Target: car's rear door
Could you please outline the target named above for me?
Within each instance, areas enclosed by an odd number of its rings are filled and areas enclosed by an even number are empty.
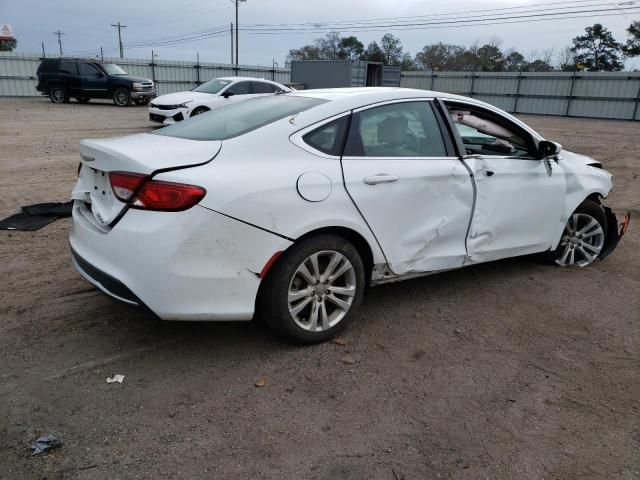
[[[81,85],[80,78],[76,61],[70,60],[61,60],[58,69],[58,73],[66,88],[69,94],[73,96],[81,91]]]
[[[473,206],[473,187],[467,168],[454,153],[449,134],[443,135],[444,124],[433,101],[421,99],[394,101],[367,107],[354,111],[342,160],[343,175],[346,189],[379,243],[394,274],[402,274],[450,269],[462,266],[466,255],[465,240]]]
[[[471,262],[480,262],[544,251],[551,247],[560,225],[566,192],[566,179],[561,163],[538,157],[533,136],[523,128],[497,112],[476,105],[457,102],[446,102],[455,126],[455,131],[466,153],[463,159],[473,174],[476,191],[475,207],[467,241],[467,249]],[[468,124],[474,123],[477,128]]]

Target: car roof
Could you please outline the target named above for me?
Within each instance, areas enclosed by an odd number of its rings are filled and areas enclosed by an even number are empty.
[[[240,81],[246,80],[257,81],[262,81],[270,83],[278,83],[264,78],[253,77],[235,76],[227,76],[225,77],[216,77],[214,80]]]
[[[303,121],[309,125],[330,117],[352,110],[382,102],[400,100],[440,98],[444,100],[457,101],[479,106],[492,111],[509,119],[531,133],[540,138],[543,138],[530,127],[506,112],[494,106],[476,99],[454,94],[436,91],[395,87],[353,87],[349,88],[339,88],[300,90],[284,94],[288,96],[297,96],[317,98],[327,102],[305,111],[299,115],[299,121]]]

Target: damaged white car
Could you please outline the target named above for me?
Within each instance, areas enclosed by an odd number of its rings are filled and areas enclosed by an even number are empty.
[[[596,160],[562,150],[560,145],[546,140],[521,121],[490,105],[468,98],[430,91],[390,88],[364,88],[302,91],[258,98],[226,106],[151,133],[80,142],[81,166],[74,192],[73,224],[70,241],[74,264],[82,276],[106,293],[129,304],[144,306],[165,320],[249,320],[258,315],[282,335],[299,343],[324,341],[346,327],[369,286],[519,255],[546,252],[557,265],[584,267],[614,250],[630,219],[619,223],[612,211],[600,203],[612,189],[611,176]]]

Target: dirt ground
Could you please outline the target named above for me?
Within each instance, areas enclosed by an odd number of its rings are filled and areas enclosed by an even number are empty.
[[[0,479],[101,479],[156,478],[268,479],[640,479],[640,255],[640,123],[527,116],[522,118],[549,138],[601,160],[614,175],[616,189],[607,202],[619,213],[631,209],[635,218],[621,246],[608,258],[587,269],[567,270],[546,265],[533,258],[511,259],[370,290],[354,326],[346,332],[347,346],[331,343],[301,348],[284,344],[255,323],[193,324],[160,322],[113,301],[91,287],[71,268],[67,242],[70,220],[60,220],[35,233],[0,231]],[[120,135],[152,129],[145,107],[118,108],[106,103],[54,105],[44,98],[0,99],[0,218],[18,211],[20,205],[67,199],[76,178],[79,139]],[[29,441],[41,432],[57,434],[65,444],[48,455],[30,457]],[[124,373],[123,384],[106,384],[106,377]],[[260,389],[254,385],[259,378],[267,381]]]

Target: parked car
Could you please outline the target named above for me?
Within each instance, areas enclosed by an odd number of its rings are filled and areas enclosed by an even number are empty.
[[[301,344],[323,341],[338,333],[352,320],[367,287],[514,256],[544,252],[558,266],[583,268],[613,251],[629,222],[628,215],[619,227],[617,218],[602,202],[612,189],[611,175],[594,159],[564,150],[511,115],[478,100],[442,93],[407,89],[351,88],[328,90],[309,90],[246,100],[155,131],[125,137],[80,141],[81,167],[73,194],[73,224],[70,239],[73,261],[80,274],[104,292],[127,303],[147,307],[164,320],[247,320],[259,315],[279,333]]]
[[[166,124],[171,124],[211,110],[220,106],[226,105],[253,97],[292,91],[293,90],[279,83],[263,79],[247,77],[222,77],[211,80],[196,87],[190,91],[179,92],[158,96],[149,106],[149,120]]]
[[[80,103],[86,103],[95,98],[111,98],[117,106],[127,106],[132,101],[139,105],[145,105],[157,95],[153,80],[128,75],[126,71],[116,64],[88,60],[68,58],[43,59],[37,70],[38,83],[36,89],[44,95],[48,95],[53,103],[67,103],[72,96]]]

